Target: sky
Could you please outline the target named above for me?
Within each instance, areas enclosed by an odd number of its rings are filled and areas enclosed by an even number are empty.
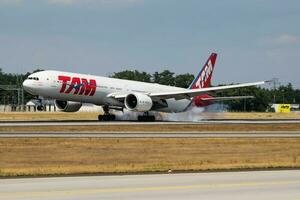
[[[38,68],[67,71],[105,76],[123,70],[137,70],[151,73],[167,69],[177,74],[186,73],[197,74],[210,54],[214,52],[219,53],[213,79],[213,84],[220,84],[267,80],[277,77],[282,84],[291,82],[296,88],[300,88],[300,67],[299,63],[300,55],[300,0],[232,0],[220,1],[186,0],[179,1],[173,0],[0,0],[0,67],[4,72],[19,73],[31,72]]]

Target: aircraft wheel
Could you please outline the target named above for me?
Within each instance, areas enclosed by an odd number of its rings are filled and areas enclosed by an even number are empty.
[[[108,119],[110,119],[107,121],[114,121],[115,119],[115,115],[108,115]]]
[[[151,115],[140,115],[142,116],[138,116],[138,121],[148,122],[152,122],[155,121],[155,116]]]
[[[155,116],[148,116],[149,120],[151,121],[155,121]]]
[[[98,119],[99,121],[103,121],[103,116],[105,115],[98,115]]]
[[[39,105],[38,107],[37,105],[37,110],[39,111],[43,111],[44,110],[44,106],[43,105]]]
[[[98,118],[99,121],[114,121],[115,119],[115,115],[114,115],[108,114],[110,115],[99,115]]]

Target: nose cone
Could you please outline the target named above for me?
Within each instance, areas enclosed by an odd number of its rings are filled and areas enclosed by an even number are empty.
[[[27,90],[30,86],[28,79],[27,81],[26,79],[23,83],[23,87],[27,92]]]
[[[26,80],[23,82],[23,86],[24,90],[32,94],[34,94],[34,93],[31,80]]]

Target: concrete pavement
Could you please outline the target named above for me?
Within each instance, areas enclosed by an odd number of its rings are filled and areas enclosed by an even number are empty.
[[[234,172],[200,173],[172,174],[137,175],[95,176],[69,177],[45,178],[29,178],[7,179],[0,179],[0,199],[6,200],[11,199],[21,200],[30,199],[60,200],[99,199],[106,199],[110,200],[119,199],[125,200],[156,199],[170,199],[174,200],[189,199],[208,199],[213,200],[217,199],[228,200],[238,199],[249,200],[280,200],[300,200],[300,170],[285,171],[268,171]]]

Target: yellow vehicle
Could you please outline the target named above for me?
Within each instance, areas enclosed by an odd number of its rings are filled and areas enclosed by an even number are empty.
[[[283,113],[289,113],[291,110],[291,104],[278,104],[278,112]]]

